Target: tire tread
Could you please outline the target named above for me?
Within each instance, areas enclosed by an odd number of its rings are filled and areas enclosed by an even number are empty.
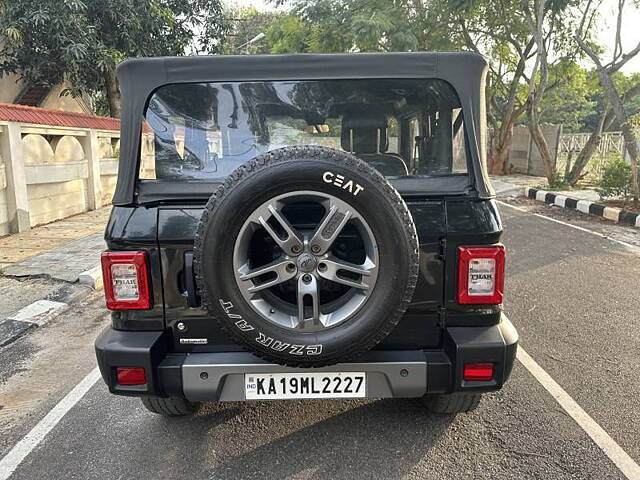
[[[200,405],[179,397],[160,397],[146,396],[141,398],[142,403],[146,409],[153,413],[169,417],[186,416],[196,413]]]
[[[469,412],[475,410],[478,406],[482,395],[478,393],[453,393],[451,394],[439,394],[425,397],[427,407],[431,412],[443,414],[462,413]]]

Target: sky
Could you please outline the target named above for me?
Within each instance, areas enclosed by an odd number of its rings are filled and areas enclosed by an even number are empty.
[[[627,0],[624,12],[622,26],[622,42],[625,53],[636,46],[640,41],[640,8],[634,7],[631,1]],[[600,14],[597,39],[601,45],[613,44],[613,40],[615,36],[616,18],[618,0],[603,0]],[[228,0],[224,3],[242,6],[253,6],[260,10],[271,10],[275,8],[269,4],[268,0]],[[640,53],[632,60],[628,62],[622,70],[627,73],[640,72]],[[611,52],[609,50],[605,55],[604,60],[610,59]]]

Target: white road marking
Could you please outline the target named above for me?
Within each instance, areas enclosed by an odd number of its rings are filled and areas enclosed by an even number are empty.
[[[580,231],[592,234],[610,241],[624,246],[635,253],[640,254],[640,247],[624,241],[616,239],[596,231],[591,230],[566,222],[540,214],[531,212],[523,208],[516,206],[497,200],[495,201],[499,204],[527,214],[531,215],[566,226],[573,228]]]
[[[46,416],[35,425],[32,430],[11,449],[0,461],[0,480],[7,480],[22,462],[40,443],[45,437],[77,403],[97,381],[101,377],[97,366],[82,380],[52,409],[48,412]]]
[[[30,322],[42,327],[45,324],[62,311],[68,307],[66,303],[48,300],[38,300],[23,308],[15,314],[7,318],[12,320]]]
[[[519,345],[517,353],[517,358],[520,362],[553,397],[560,405],[589,436],[629,480],[640,480],[640,467],[609,435],[602,427],[590,417],[556,381],[521,347]]]

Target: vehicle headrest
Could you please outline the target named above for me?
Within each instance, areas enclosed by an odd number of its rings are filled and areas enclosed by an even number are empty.
[[[341,145],[344,150],[363,154],[382,153],[386,152],[388,145],[387,129],[388,125],[387,115],[383,112],[369,109],[365,110],[360,109],[357,111],[346,112],[342,119],[342,130]],[[379,144],[376,149],[376,143],[379,136],[380,140]]]
[[[388,143],[387,130],[380,128],[346,128],[342,126],[341,145],[343,150],[356,153],[367,154],[383,153],[387,151]],[[375,147],[379,137],[379,143],[378,148]]]

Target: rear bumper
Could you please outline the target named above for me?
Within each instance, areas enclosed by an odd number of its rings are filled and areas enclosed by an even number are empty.
[[[173,354],[169,353],[170,340],[165,332],[118,331],[108,328],[98,338],[95,345],[98,363],[103,378],[112,393],[124,395],[151,395],[184,397],[192,401],[244,401],[244,374],[299,372],[300,369],[269,363],[247,352],[236,352]],[[363,354],[354,362],[313,369],[314,372],[340,372],[355,371],[367,373],[367,397],[375,398],[396,397],[419,397],[426,394],[447,393],[458,391],[490,391],[500,389],[509,376],[516,354],[518,335],[510,321],[504,316],[499,324],[487,327],[451,327],[446,329],[442,348],[437,350],[392,351],[370,351]],[[487,382],[467,382],[462,379],[462,365],[466,363],[479,363],[494,362],[494,378]],[[147,384],[140,386],[125,386],[117,384],[114,371],[117,366],[144,367],[147,375]]]

